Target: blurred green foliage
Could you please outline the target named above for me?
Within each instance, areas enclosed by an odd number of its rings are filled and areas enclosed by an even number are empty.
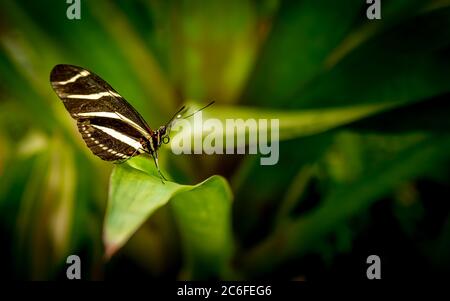
[[[180,1],[108,0],[82,1],[81,20],[67,20],[65,0],[19,1],[5,0],[0,2],[0,238],[3,276],[18,279],[65,279],[65,258],[70,254],[81,255],[84,279],[101,279],[143,277],[163,279],[252,279],[256,278],[307,279],[333,274],[336,268],[341,271],[347,255],[364,263],[359,257],[381,252],[397,270],[406,273],[408,261],[420,259],[415,269],[430,274],[447,273],[450,266],[450,164],[450,105],[450,1],[391,0],[382,2],[382,20],[367,21],[365,1],[304,0],[298,1]],[[49,85],[50,68],[60,63],[84,66],[103,77],[143,115],[153,129],[164,123],[184,103],[218,102],[203,113],[216,118],[280,118],[280,162],[273,166],[261,166],[257,155],[174,156],[166,147],[160,153],[161,167],[174,180],[163,185],[153,174],[152,161],[139,157],[116,167],[93,156],[82,141],[74,123]]]

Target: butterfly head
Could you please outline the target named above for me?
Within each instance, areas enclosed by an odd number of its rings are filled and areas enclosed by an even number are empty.
[[[173,126],[177,121],[181,119],[185,119],[190,117],[214,103],[214,101],[213,101],[209,103],[209,104],[198,110],[193,113],[192,113],[187,116],[183,116],[185,115],[186,107],[184,106],[175,113],[172,118],[168,121],[166,125],[160,126],[153,134],[152,139],[153,145],[155,149],[159,148],[162,144],[168,144],[170,141],[170,133]],[[150,144],[148,149],[152,149]]]
[[[156,134],[157,134],[157,143],[158,147],[161,146],[162,143],[167,144],[170,142],[169,132],[167,126],[163,126],[159,127]]]

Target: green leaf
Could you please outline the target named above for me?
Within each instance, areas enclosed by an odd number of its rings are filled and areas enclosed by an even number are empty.
[[[380,132],[391,133],[413,131],[450,132],[450,119],[447,117],[450,116],[450,104],[448,100],[450,92],[442,95],[413,104],[394,109],[388,112],[384,112],[356,122],[349,125],[351,129],[356,130]]]
[[[129,239],[151,214],[164,205],[171,201],[179,225],[187,262],[187,273],[198,278],[203,276],[218,275],[222,272],[224,264],[228,261],[232,246],[230,227],[231,215],[231,202],[232,196],[226,180],[218,176],[213,176],[197,185],[183,185],[168,181],[163,184],[157,173],[152,160],[141,156],[115,167],[111,176],[109,200],[104,225],[104,241],[107,258],[112,255]]]
[[[220,128],[215,126],[213,129],[207,130],[195,125],[195,118],[201,118],[195,115],[191,120],[190,126],[186,126],[180,125],[180,128],[174,127],[174,131],[179,131],[172,141],[172,150],[179,151],[183,150],[184,142],[194,139],[203,138],[210,135],[224,139],[228,136],[252,135],[256,138],[260,132],[267,132],[267,139],[271,141],[271,135],[272,125],[271,120],[279,120],[279,139],[283,140],[312,135],[320,133],[339,126],[344,125],[400,105],[400,102],[383,102],[385,103],[356,105],[345,107],[341,107],[292,111],[282,111],[266,110],[257,108],[214,105],[202,112],[202,123],[209,119],[217,119],[220,124]],[[256,127],[246,126],[238,126],[234,123],[233,126],[227,126],[227,120],[235,120],[240,119],[244,121],[255,121]],[[189,107],[189,112],[193,112],[201,107],[196,104],[191,104]],[[259,123],[259,120],[267,120],[266,124]],[[246,139],[246,145],[250,139]],[[192,148],[195,143],[191,143]]]
[[[444,7],[428,11],[396,24],[373,36],[349,53],[330,69],[318,76],[305,87],[292,94],[290,101],[295,108],[311,108],[368,103],[376,103],[393,100],[407,102],[413,102],[433,97],[450,91],[450,77],[448,71],[450,64],[448,52],[450,33],[450,8]],[[420,31],[415,30],[417,24],[422,24]]]
[[[337,225],[371,206],[375,202],[385,196],[397,185],[421,175],[441,164],[448,164],[448,149],[450,145],[450,135],[435,135],[424,139],[399,152],[391,160],[385,160],[352,182],[338,187],[330,192],[324,199],[321,206],[314,210],[309,212],[294,220],[289,220],[279,225],[270,236],[247,254],[244,259],[245,269],[249,268],[247,272],[267,272],[283,262],[303,255],[314,247],[319,240],[335,230]]]
[[[327,57],[339,44],[351,30],[356,20],[360,17],[363,3],[359,1],[307,0],[309,1],[282,1],[268,39],[261,53],[243,98],[254,103],[280,107],[301,87],[305,86],[310,80],[323,70],[323,63]]]
[[[232,195],[228,185],[225,179],[217,176],[213,176],[206,181],[198,185],[192,190],[179,193],[173,199],[171,203],[180,231],[184,248],[187,271],[191,273],[187,278],[198,279],[203,279],[226,272],[223,268],[230,258],[233,247],[233,242],[231,236],[231,203]]]

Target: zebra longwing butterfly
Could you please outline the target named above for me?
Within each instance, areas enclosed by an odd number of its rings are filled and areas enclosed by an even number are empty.
[[[169,134],[172,126],[185,110],[184,106],[164,125],[153,131],[139,113],[105,81],[94,73],[83,68],[71,65],[61,64],[53,68],[50,75],[50,81],[54,90],[70,114],[77,122],[77,127],[89,149],[97,156],[104,160],[121,163],[134,156],[144,153],[150,154],[153,158],[161,178],[165,179],[160,170],[158,162],[158,150],[162,143],[168,143],[170,139]],[[202,110],[213,103],[213,101],[206,106],[190,115],[182,118],[187,118]]]

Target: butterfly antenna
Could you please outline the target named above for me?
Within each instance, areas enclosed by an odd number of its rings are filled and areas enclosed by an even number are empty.
[[[174,119],[178,117],[181,113],[183,111],[187,108],[186,107],[184,104],[171,118],[167,123],[166,126],[167,127],[171,124]]]
[[[176,119],[177,118],[181,117],[181,113],[185,110],[186,110],[186,106],[183,105],[170,119],[166,124],[165,126],[167,130],[167,133],[170,134],[171,130],[172,127]]]
[[[177,118],[181,118],[185,119],[190,117],[201,111],[205,109],[214,103],[216,102],[214,101],[212,101],[205,106],[198,110],[187,116],[182,116],[183,111],[185,111],[187,110],[186,106],[181,107],[172,117],[172,118],[167,122],[166,127],[167,128],[169,135],[174,122]]]
[[[215,103],[215,101],[212,101],[205,106],[201,108],[187,116],[186,116],[182,118],[186,119],[193,116],[194,115],[199,112],[205,109]]]

